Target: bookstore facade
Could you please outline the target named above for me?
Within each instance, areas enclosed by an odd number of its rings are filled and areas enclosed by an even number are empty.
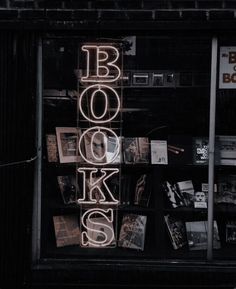
[[[11,222],[19,240],[17,249],[10,249],[15,240],[5,225],[5,235],[12,238],[6,247],[7,237],[1,242],[1,252],[6,248],[2,262],[23,276],[17,278],[31,288],[41,288],[46,284],[52,288],[83,288],[105,286],[115,288],[135,286],[142,287],[168,286],[172,288],[184,286],[233,288],[236,284],[236,118],[235,110],[236,68],[236,40],[233,36],[236,27],[233,19],[230,31],[216,23],[194,22],[186,29],[189,22],[167,21],[157,23],[145,21],[113,23],[106,20],[88,24],[68,23],[63,21],[47,22],[44,26],[36,21],[31,28],[25,23],[18,27],[12,27],[7,20],[0,36],[3,44],[0,50],[2,110],[1,121],[3,148],[1,177],[5,179],[3,204],[10,204],[15,216],[5,210],[7,224]],[[2,272],[3,279],[10,275],[5,268]],[[16,256],[20,261],[13,268]],[[19,184],[23,192],[19,194]]]

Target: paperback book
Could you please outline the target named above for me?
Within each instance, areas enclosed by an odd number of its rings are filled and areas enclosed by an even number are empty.
[[[72,245],[80,245],[80,230],[78,224],[78,216],[76,215],[63,215],[61,216],[53,216],[54,227],[56,240],[56,246],[58,247],[62,247]]]
[[[165,215],[167,216],[164,216],[165,222],[167,226],[168,232],[174,249],[176,250],[185,246],[187,243],[186,231],[184,222],[169,215]]]
[[[139,176],[136,182],[135,189],[134,200],[134,204],[137,205],[141,206],[148,207],[150,199],[151,194],[151,190],[149,180],[150,182],[148,175],[146,174],[141,174],[143,175]]]
[[[146,226],[147,217],[145,216],[133,214],[127,214],[123,216],[120,232],[119,239],[119,246],[122,247],[140,250],[144,250]]]
[[[57,139],[56,135],[52,134],[47,134],[46,137],[47,152],[47,156],[48,162],[55,162],[55,163],[59,161],[58,154],[57,143]]]
[[[191,222],[186,222],[186,228],[188,243],[190,251],[191,250],[206,250],[207,248],[207,221],[193,221]],[[213,232],[213,247],[214,249],[218,249],[221,247],[219,235],[218,231],[218,227],[216,221],[214,221]]]
[[[124,138],[123,145],[124,158],[124,162],[128,164],[137,163],[149,163],[149,145],[148,138],[144,137],[141,137],[137,138],[133,137],[131,138]]]
[[[218,184],[218,189],[216,193],[215,194],[215,203],[218,204],[223,203],[227,204],[231,204],[236,205],[236,175],[222,175],[219,177]]]

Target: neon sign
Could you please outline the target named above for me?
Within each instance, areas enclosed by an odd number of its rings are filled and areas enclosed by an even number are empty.
[[[119,79],[121,75],[121,71],[118,64],[120,56],[119,50],[113,45],[82,45],[82,51],[85,52],[86,60],[86,68],[85,75],[81,78],[81,82],[85,84],[89,84],[82,92],[79,97],[78,103],[78,107],[80,115],[93,126],[83,131],[78,143],[78,150],[81,157],[88,165],[77,169],[78,174],[82,175],[83,184],[82,196],[77,200],[81,207],[82,214],[81,219],[81,245],[85,247],[106,247],[114,244],[115,238],[113,225],[114,217],[114,206],[119,205],[119,198],[113,195],[112,191],[109,187],[109,181],[115,176],[119,176],[119,168],[107,167],[108,164],[114,163],[118,156],[120,151],[120,140],[115,131],[111,128],[111,123],[119,115],[121,104],[120,97],[117,90],[110,86]],[[114,150],[108,152],[108,139],[112,139]],[[86,153],[83,147],[84,143],[86,147]],[[106,127],[109,123],[110,127]],[[107,166],[102,168],[100,166]]]

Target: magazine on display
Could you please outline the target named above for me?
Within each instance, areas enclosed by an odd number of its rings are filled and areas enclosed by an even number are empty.
[[[175,183],[171,183],[167,181],[163,183],[163,188],[166,195],[172,208],[176,208],[185,206],[185,202],[182,195],[181,194],[178,189],[177,185]]]
[[[140,250],[144,250],[145,237],[146,225],[147,217],[145,216],[133,214],[127,214],[123,216],[120,232],[119,238],[119,242],[118,243],[120,247],[135,249]]]
[[[185,181],[177,182],[177,186],[179,190],[181,196],[185,206],[191,206],[193,204],[194,200],[194,189],[193,185],[192,180],[189,180]]]
[[[76,215],[63,215],[61,216],[53,216],[54,230],[55,230],[56,244],[57,247],[62,247],[72,245],[80,245],[80,230],[78,224],[78,216]]]

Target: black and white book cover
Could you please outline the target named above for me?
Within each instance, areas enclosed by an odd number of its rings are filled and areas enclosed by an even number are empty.
[[[163,140],[151,140],[151,164],[167,165],[168,163],[168,158],[167,145],[167,141]]]
[[[177,186],[180,194],[182,196],[182,200],[183,200],[185,206],[192,206],[194,201],[194,189],[193,185],[192,180],[187,180],[185,181],[181,181],[177,182]]]
[[[137,138],[133,137],[125,137],[123,140],[123,146],[124,162],[127,164],[132,164],[137,163],[138,157],[139,159],[139,154],[138,143]]]
[[[149,156],[150,152],[149,145],[149,139],[146,137],[138,137],[138,158],[136,162],[139,163],[149,163]]]
[[[168,181],[167,181],[163,183],[163,188],[169,203],[172,208],[176,208],[185,206],[185,201],[183,197],[178,188],[176,183],[171,183]]]
[[[226,243],[235,244],[236,244],[236,221],[227,221],[226,224]]]
[[[106,163],[107,161],[106,154],[107,140],[107,136],[103,133],[99,133],[95,134],[94,132],[87,132],[84,136],[86,158],[89,162],[96,163]]]
[[[78,223],[78,216],[76,215],[63,215],[59,216],[53,216],[54,230],[55,230],[56,246],[58,247],[62,247],[72,245],[80,245],[80,239],[81,235]]]
[[[127,214],[123,216],[120,232],[119,237],[119,246],[122,247],[140,250],[144,250],[145,236],[146,228],[147,216],[132,214]]]
[[[190,222],[186,222],[186,228],[188,243],[190,251],[191,250],[206,250],[207,248],[207,221],[192,221]],[[216,221],[214,221],[213,232],[213,248],[216,249],[222,248],[221,247],[219,235],[218,228]]]
[[[148,174],[143,174],[138,177],[138,178],[135,185],[134,204],[137,205],[145,207],[148,207],[150,199],[151,194],[150,177],[149,178]]]
[[[74,175],[67,175],[63,176],[57,176],[58,183],[61,193],[64,204],[73,204],[77,203],[77,191],[78,185],[76,185],[76,179]]]
[[[60,163],[64,163],[81,162],[81,156],[79,156],[77,147],[78,145],[78,139],[80,138],[81,132],[79,128],[73,127],[56,127],[57,142],[58,146],[59,155]]]
[[[193,138],[193,163],[196,164],[205,165],[208,163],[209,157],[209,142],[208,138],[204,137],[195,137],[197,138]]]
[[[185,246],[187,243],[186,231],[184,222],[181,220],[176,218],[169,215],[165,215],[167,216],[164,216],[165,222],[166,223],[169,235],[174,249],[176,250]]]
[[[236,205],[236,175],[232,175],[228,174],[230,175],[220,175],[218,181],[218,189],[216,193],[215,192],[215,196],[214,200],[216,204],[222,204],[220,203],[227,204],[231,204]]]

